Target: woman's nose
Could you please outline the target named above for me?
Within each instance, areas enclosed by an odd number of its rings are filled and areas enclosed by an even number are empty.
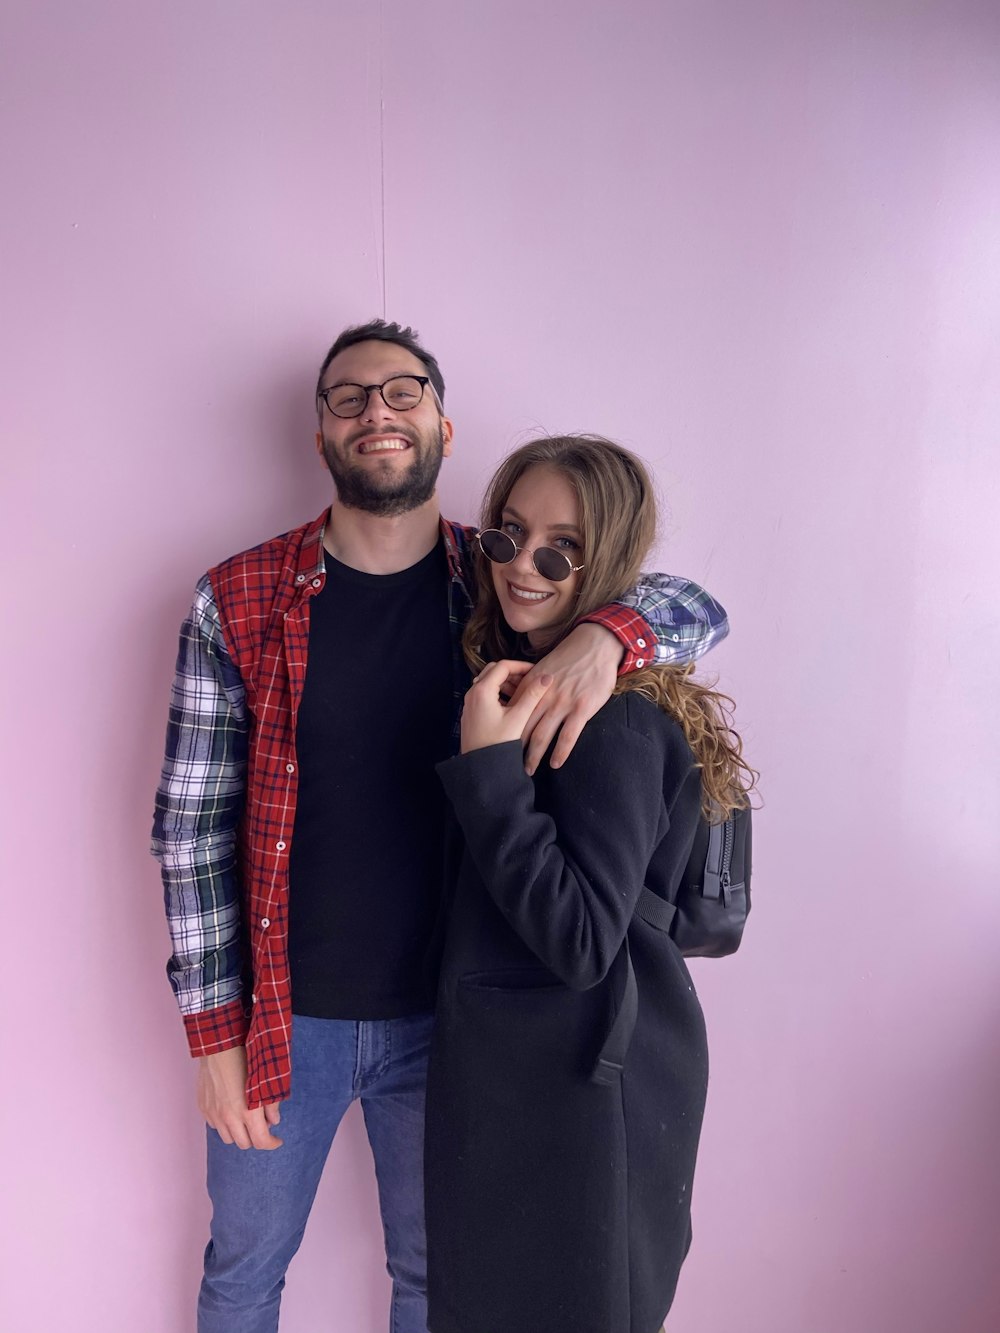
[[[512,571],[517,573],[523,577],[532,577],[538,573],[535,569],[531,552],[525,548],[520,548],[511,564]]]

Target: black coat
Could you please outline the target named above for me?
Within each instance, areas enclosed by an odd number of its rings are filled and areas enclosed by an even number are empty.
[[[667,1313],[690,1238],[691,1188],[707,1083],[707,1050],[702,1013],[685,962],[668,936],[632,915],[642,885],[671,898],[687,860],[698,819],[701,780],[682,732],[660,709],[633,693],[616,697],[588,724],[564,768],[525,776],[520,743],[493,746],[438,765],[465,844],[450,904],[428,1087],[426,1158],[429,1324],[432,1333],[655,1333]],[[615,1008],[611,970],[627,933],[639,991],[639,1014],[620,1082],[602,1087],[588,1077]]]

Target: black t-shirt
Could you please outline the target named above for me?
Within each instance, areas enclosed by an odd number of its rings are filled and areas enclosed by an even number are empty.
[[[311,599],[307,670],[296,725],[299,786],[290,857],[289,954],[293,1012],[309,1016],[360,1020],[397,1017],[433,1008],[433,985],[424,967],[442,891],[442,855],[445,802],[433,765],[450,754],[454,704],[446,554],[440,540],[434,551],[411,568],[389,575],[372,575],[351,569],[326,554],[326,585]]]

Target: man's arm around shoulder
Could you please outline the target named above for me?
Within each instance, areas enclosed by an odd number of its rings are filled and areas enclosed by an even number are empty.
[[[725,609],[696,582],[656,573],[643,575],[639,584],[621,600],[588,615],[556,649],[536,665],[536,670],[553,676],[554,683],[537,705],[524,734],[526,770],[533,773],[558,734],[550,761],[553,768],[562,766],[589,719],[608,701],[619,675],[648,666],[691,661],[705,654],[730,632]]]

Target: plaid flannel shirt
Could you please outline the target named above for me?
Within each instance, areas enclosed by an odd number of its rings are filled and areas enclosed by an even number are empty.
[[[208,1054],[243,1044],[247,1047],[249,1107],[281,1100],[289,1096],[291,1004],[287,946],[289,857],[297,790],[295,723],[307,666],[309,600],[324,584],[323,534],[327,513],[318,519],[217,565],[198,582],[191,610],[183,625],[169,715],[165,759],[156,801],[151,851],[160,860],[173,952],[167,970],[183,1017],[192,1056]],[[723,609],[696,584],[662,575],[649,575],[628,599],[587,617],[613,631],[627,649],[621,670],[698,657],[726,635],[729,625]],[[470,682],[461,649],[461,635],[471,610],[470,529],[442,520],[449,570],[449,607],[453,652],[456,751],[462,698]]]

